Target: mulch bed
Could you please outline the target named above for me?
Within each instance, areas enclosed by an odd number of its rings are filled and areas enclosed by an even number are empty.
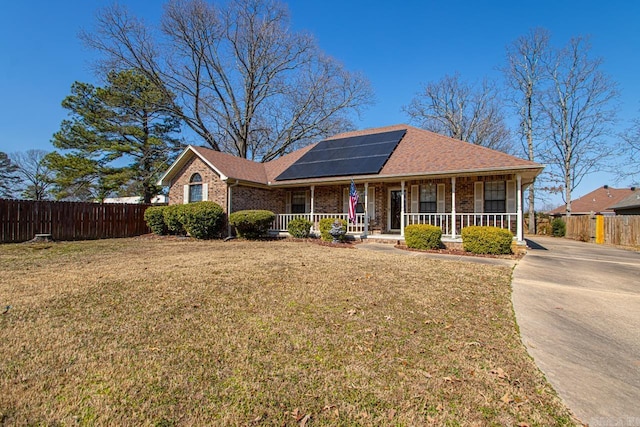
[[[451,249],[447,248],[431,250],[422,250],[418,249],[410,248],[404,245],[394,245],[395,248],[408,251],[426,253],[442,254],[451,255],[461,256],[478,257],[486,258],[505,259],[509,259],[516,260],[521,259],[524,255],[524,253],[518,253],[507,255],[481,254],[477,254],[459,249]]]

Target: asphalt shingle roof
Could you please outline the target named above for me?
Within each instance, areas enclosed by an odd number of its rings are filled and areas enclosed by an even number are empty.
[[[613,213],[611,207],[629,196],[632,191],[628,188],[618,189],[607,186],[602,186],[571,202],[571,214],[578,214],[603,213]],[[566,206],[562,205],[549,212],[550,215],[562,215],[566,214]]]
[[[327,139],[343,138],[406,129],[406,133],[376,177],[440,175],[466,173],[517,170],[529,170],[534,177],[543,169],[542,165],[507,154],[403,124],[343,133]],[[309,183],[323,181],[327,179],[304,179],[278,183],[274,179],[284,171],[316,144],[313,144],[266,163],[259,163],[202,147],[190,147],[228,178],[267,185]],[[171,168],[162,180],[171,179]]]

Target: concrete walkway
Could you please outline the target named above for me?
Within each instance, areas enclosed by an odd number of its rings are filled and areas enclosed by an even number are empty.
[[[515,268],[513,278],[513,303],[523,342],[539,367],[567,405],[581,421],[592,426],[640,426],[640,253],[600,245],[537,236],[529,241],[531,249]]]

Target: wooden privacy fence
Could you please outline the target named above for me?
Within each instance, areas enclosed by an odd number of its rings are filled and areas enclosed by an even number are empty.
[[[566,233],[566,237],[576,240],[626,246],[640,246],[640,215],[632,215],[604,216],[600,215],[588,216],[574,216],[567,218],[563,218],[567,224]]]
[[[0,199],[0,243],[24,242],[33,239],[36,234],[51,234],[54,240],[77,240],[128,237],[145,234],[151,232],[144,220],[144,211],[151,205],[141,204],[111,204],[41,201],[13,200]]]

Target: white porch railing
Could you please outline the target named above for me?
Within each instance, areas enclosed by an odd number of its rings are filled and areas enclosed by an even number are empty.
[[[455,228],[456,236],[460,236],[462,229],[469,226],[492,226],[507,229],[515,234],[517,227],[517,213],[459,213],[454,216],[456,221]],[[319,232],[319,223],[321,219],[328,218],[334,219],[339,218],[348,221],[348,213],[307,213],[305,214],[277,214],[272,226],[272,231],[283,232],[287,231],[289,222],[296,218],[304,218],[312,222],[312,232]],[[405,213],[405,225],[418,224],[425,224],[434,225],[441,228],[444,236],[451,236],[454,229],[451,223],[451,213]],[[356,214],[356,224],[348,222],[347,229],[347,233],[352,234],[364,234],[365,214]]]
[[[364,233],[365,214],[356,214],[356,223],[354,224],[348,221],[348,213],[315,213],[313,214],[307,213],[305,214],[278,214],[272,225],[272,231],[282,232],[286,232],[290,221],[296,218],[304,218],[308,220],[312,223],[312,232],[319,232],[319,223],[321,219],[329,218],[334,219],[342,219],[347,221],[347,234],[360,234]]]
[[[517,227],[517,213],[459,213],[455,215],[455,230],[456,236],[460,236],[462,229],[469,226],[492,226],[506,229],[515,234]],[[451,213],[405,213],[405,225],[416,224],[426,224],[438,226],[442,229],[443,236],[451,236],[453,231],[451,224]]]
[[[409,213],[405,215],[405,225],[421,224],[425,224],[434,225],[440,227],[442,230],[443,235],[451,235],[451,214],[441,213]]]
[[[458,228],[457,233],[460,233],[461,229],[468,226],[489,226],[503,228],[507,229],[515,234],[515,232],[517,225],[517,213],[465,213],[463,214],[456,214],[456,220],[458,224]]]

